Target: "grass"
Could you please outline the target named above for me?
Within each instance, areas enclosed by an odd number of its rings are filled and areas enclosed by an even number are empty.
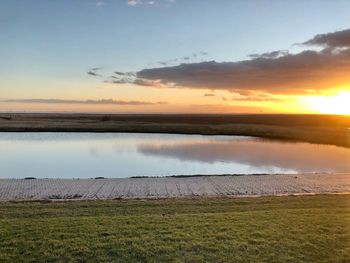
[[[47,203],[33,202],[0,204],[0,262],[270,262],[350,262],[350,195],[321,195],[315,196],[243,198],[234,199],[222,198],[179,199],[124,201],[86,201]]]
[[[6,114],[2,113],[0,116],[0,131],[6,132],[124,132],[147,133],[166,133],[189,134],[218,135],[233,135],[252,136],[289,141],[297,141],[324,144],[331,144],[350,148],[350,116],[332,115],[236,115],[213,114],[163,115],[158,114],[150,115],[111,114],[109,115],[87,114]]]

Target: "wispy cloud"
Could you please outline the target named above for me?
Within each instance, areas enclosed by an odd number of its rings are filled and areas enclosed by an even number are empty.
[[[341,31],[318,35],[302,43],[306,50],[296,54],[292,54],[285,50],[274,51],[261,54],[256,54],[250,55],[251,59],[232,62],[221,62],[211,61],[187,63],[182,63],[178,65],[143,69],[135,73],[135,77],[123,83],[132,83],[140,85],[144,83],[153,83],[161,86],[194,88],[207,89],[219,89],[242,94],[247,91],[274,94],[310,94],[321,93],[346,84],[350,83],[350,29]],[[319,50],[307,49],[311,46],[315,46]],[[186,56],[182,60],[190,60],[190,56]]]
[[[135,6],[143,3],[142,2],[141,0],[128,0],[127,3],[127,4],[131,6]]]
[[[9,99],[7,100],[1,100],[1,102],[18,103],[31,103],[52,104],[82,104],[113,105],[156,105],[167,104],[167,102],[161,102],[163,101],[157,102],[138,101],[134,101],[116,100],[112,99],[90,100],[77,100],[55,99]]]
[[[194,62],[203,62],[208,56],[209,55],[208,52],[200,51],[202,52],[193,53],[193,54],[182,57],[170,59],[168,60],[160,61],[156,63],[150,63],[150,65],[155,64],[157,64],[161,66],[171,66],[177,65],[180,63],[187,63],[191,61]]]
[[[176,2],[174,1],[176,0],[127,0],[127,4],[130,6],[146,5],[155,6],[169,7]]]
[[[104,1],[97,1],[95,5],[100,8],[101,7],[105,6],[108,4]]]
[[[92,76],[101,77],[103,76],[93,71],[88,71],[87,74]]]
[[[112,74],[115,74],[110,76],[103,82],[108,83],[120,84],[129,83],[133,83],[137,80],[136,75],[134,72],[122,72],[116,71]]]
[[[287,50],[279,50],[277,51],[268,52],[261,54],[251,54],[247,56],[251,58],[253,59],[260,58],[262,58],[272,59],[288,55],[289,53],[289,51]]]
[[[89,70],[95,71],[98,71],[104,69],[101,67],[94,67]]]
[[[96,77],[105,78],[104,82],[107,83],[121,84],[132,83],[139,85],[146,86],[170,86],[171,83],[164,84],[159,80],[150,80],[146,79],[138,78],[136,72],[128,72],[116,71],[110,72],[102,67],[93,67],[87,70],[87,74],[91,76]],[[208,52],[201,51],[201,52],[194,53],[191,55],[179,58],[175,58],[163,61],[159,61],[155,63],[149,63],[154,65],[155,64],[164,67],[178,65],[185,62],[189,63],[197,61],[203,61],[208,56]]]
[[[286,100],[287,99],[283,96],[273,95],[267,93],[255,92],[249,92],[245,94],[235,94],[231,99],[231,101],[243,101],[262,102],[267,102],[265,101],[274,102],[281,102]]]
[[[90,68],[87,72],[88,75],[98,77],[102,77],[102,75],[98,72],[103,69],[101,68],[103,67],[92,67],[94,68]]]

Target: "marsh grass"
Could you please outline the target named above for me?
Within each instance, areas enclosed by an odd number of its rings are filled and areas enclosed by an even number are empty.
[[[350,262],[350,195],[321,195],[317,196],[244,198],[233,199],[225,198],[180,199],[124,201],[99,201],[49,202],[0,203],[0,262]]]
[[[330,144],[347,147],[350,147],[350,133],[348,129],[350,126],[350,116],[334,115],[311,115],[265,114],[255,115],[195,114],[173,114],[169,115],[155,114],[112,114],[108,115],[88,114],[31,114],[13,114],[10,120],[6,119],[9,114],[0,114],[0,132],[122,132],[145,133],[165,133],[188,134],[217,135],[230,135],[251,136],[288,141],[306,142],[324,144]]]

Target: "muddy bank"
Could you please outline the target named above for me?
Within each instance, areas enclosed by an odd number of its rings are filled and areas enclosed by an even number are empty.
[[[234,175],[216,176],[165,177],[153,178],[133,178],[109,179],[0,179],[0,201],[41,200],[57,200],[72,199],[83,200],[106,199],[166,198],[183,197],[206,196],[250,196],[273,195],[311,194],[334,193],[343,193],[350,192],[350,174],[308,174],[286,175],[272,174],[274,175],[246,175],[238,176]]]

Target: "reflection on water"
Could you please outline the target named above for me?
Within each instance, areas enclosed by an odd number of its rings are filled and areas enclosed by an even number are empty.
[[[286,143],[258,140],[246,139],[244,140],[233,140],[224,142],[220,141],[213,141],[194,143],[190,143],[168,144],[155,146],[156,145],[145,144],[139,146],[139,151],[145,154],[172,158],[176,158],[184,161],[188,160],[206,162],[204,163],[227,162],[236,162],[256,167],[270,166],[302,172],[312,172],[316,171],[323,172],[343,172],[350,171],[350,149],[342,148],[331,146],[315,145],[304,143]]]
[[[101,134],[85,133],[0,133],[0,178],[20,178],[32,176],[39,178],[53,177],[58,178],[88,178],[101,176],[106,177],[118,177],[187,174],[259,173],[328,172],[350,172],[350,149],[332,146],[303,143],[286,143],[269,141],[247,137],[229,136],[168,135],[154,134],[117,134],[105,133]]]

